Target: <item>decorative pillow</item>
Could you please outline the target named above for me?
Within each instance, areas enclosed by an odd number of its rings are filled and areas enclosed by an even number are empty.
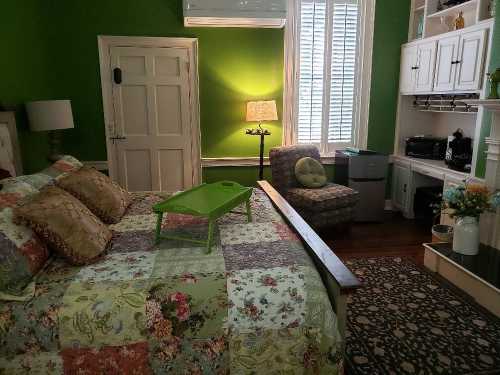
[[[51,166],[42,171],[41,173],[50,176],[55,179],[63,177],[65,174],[76,171],[83,167],[83,164],[77,159],[69,155],[63,156]]]
[[[42,269],[49,257],[49,253],[46,247],[30,229],[24,226],[14,224],[13,219],[13,211],[10,207],[0,210],[0,292],[10,295],[21,296],[23,291],[37,273]]]
[[[34,291],[34,283],[30,283],[35,275],[43,268],[50,255],[46,246],[29,227],[13,223],[13,209],[38,194],[40,189],[54,181],[54,179],[68,172],[75,171],[83,166],[79,161],[69,155],[64,157],[40,173],[7,178],[1,180],[0,201],[0,300],[22,300],[31,298]]]
[[[82,202],[97,216],[105,223],[112,224],[117,223],[124,214],[131,202],[131,198],[130,194],[107,176],[91,167],[84,167],[79,170],[57,180],[56,184],[77,198]]]
[[[40,190],[44,187],[54,182],[55,179],[64,177],[68,173],[76,171],[84,166],[83,164],[72,156],[66,155],[49,167],[38,173],[8,178],[0,181],[1,185],[11,184],[17,182],[22,182],[32,186],[35,190]]]
[[[298,160],[295,166],[295,175],[300,184],[307,188],[320,188],[326,185],[327,179],[325,171],[323,166],[316,159],[309,157],[305,157]]]
[[[23,206],[17,207],[14,211],[15,222],[29,226],[43,240],[55,251],[75,265],[83,265],[93,261],[104,251],[111,238],[111,232],[88,208],[70,194],[55,186],[48,186]]]

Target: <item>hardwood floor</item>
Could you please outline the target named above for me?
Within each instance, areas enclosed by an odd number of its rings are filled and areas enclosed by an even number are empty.
[[[353,223],[349,232],[340,230],[319,233],[323,239],[341,259],[347,259],[359,257],[394,256],[410,257],[418,264],[423,264],[424,251],[422,243],[431,241],[431,228],[430,224],[415,220],[404,219],[400,213],[386,212],[386,216],[383,223]]]

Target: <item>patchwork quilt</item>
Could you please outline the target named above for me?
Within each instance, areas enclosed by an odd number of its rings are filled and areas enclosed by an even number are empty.
[[[230,213],[219,220],[216,233],[217,245],[208,256],[203,248],[188,242],[165,240],[158,246],[154,245],[155,216],[151,207],[165,198],[153,193],[134,195],[132,204],[120,222],[109,227],[114,235],[108,251],[97,263],[83,267],[70,266],[56,257],[37,275],[35,297],[27,302],[0,302],[0,374],[163,374],[167,373],[178,374],[337,374],[342,373],[342,346],[336,319],[323,284],[310,258],[299,240],[282,219],[263,192],[255,191],[251,202],[254,221],[247,224],[245,215]],[[178,235],[204,238],[207,234],[208,223],[202,219],[179,215],[166,215],[162,230]]]

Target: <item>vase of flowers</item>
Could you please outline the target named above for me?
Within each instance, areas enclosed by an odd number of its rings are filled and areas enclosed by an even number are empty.
[[[453,245],[453,250],[458,253],[466,255],[477,255],[479,247],[479,218],[481,214],[487,211],[493,211],[500,207],[500,192],[492,194],[485,185],[470,183],[447,189],[443,194],[442,211],[456,219],[454,230]]]

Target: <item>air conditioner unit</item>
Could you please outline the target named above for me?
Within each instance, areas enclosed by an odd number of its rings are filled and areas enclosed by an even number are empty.
[[[259,28],[280,28],[284,27],[286,19],[286,6],[287,0],[183,0],[184,8],[184,23],[186,27],[236,27]]]

